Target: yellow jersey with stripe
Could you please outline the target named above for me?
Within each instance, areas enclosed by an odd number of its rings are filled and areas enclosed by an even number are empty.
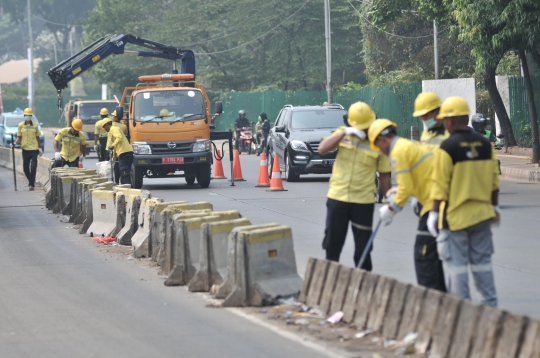
[[[85,133],[81,131],[76,135],[71,134],[71,127],[61,129],[55,138],[56,141],[62,143],[62,148],[60,153],[62,158],[63,158],[67,161],[72,162],[79,156],[79,152],[81,152],[81,146],[86,145],[86,138]]]
[[[435,154],[431,200],[441,200],[439,228],[444,228],[454,231],[461,230],[495,217],[495,213],[493,209],[491,200],[493,191],[497,191],[500,186],[498,162],[494,149],[488,139],[468,127],[458,129],[451,134],[449,138],[442,142],[439,150]]]
[[[434,153],[425,146],[400,137],[395,137],[391,146],[389,155],[393,174],[397,183],[397,192],[393,200],[389,205],[396,211],[400,211],[406,203],[410,196],[415,196],[422,206],[420,217],[431,209],[433,201],[430,197],[432,182],[432,173]]]
[[[111,126],[109,133],[111,143],[109,144],[114,147],[113,151],[115,157],[119,157],[122,154],[129,152],[133,152],[132,146],[129,143],[126,137],[120,127],[116,126]]]
[[[355,136],[344,136],[336,148],[338,151],[333,167],[329,185],[328,198],[349,203],[370,204],[375,202],[376,187],[375,183],[377,171],[381,173],[389,173],[391,169],[388,157],[380,152],[373,151],[368,140],[362,140]],[[343,126],[336,129],[332,136],[342,133],[347,127]]]
[[[127,136],[128,131],[127,130],[127,126],[119,122],[115,122],[113,121],[112,123],[112,127],[117,127],[121,129],[123,133]],[[109,148],[111,144],[111,136],[110,132],[108,133],[107,134],[107,140],[106,147]]]
[[[39,150],[40,145],[39,142],[39,136],[40,134],[38,125],[35,121],[30,124],[28,124],[24,121],[18,124],[17,137],[21,137],[21,149],[29,151],[34,150]]]
[[[437,148],[438,149],[441,143],[451,135],[449,133],[442,124],[441,126],[434,128],[428,129],[424,129],[421,135],[420,142],[432,151],[434,152]]]
[[[103,118],[105,119],[98,120],[95,124],[94,135],[100,137],[105,137],[109,134],[102,128],[102,125],[104,121],[110,119],[108,118]]]

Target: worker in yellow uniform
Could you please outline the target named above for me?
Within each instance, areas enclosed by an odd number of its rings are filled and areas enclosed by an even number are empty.
[[[127,127],[125,124],[121,123],[119,119],[116,115],[116,110],[111,113],[112,119],[112,126],[120,128],[126,136],[127,139],[128,132]],[[114,163],[113,167],[114,175],[114,180],[116,184],[119,184],[121,175],[119,167],[119,163],[116,157],[113,157]],[[111,136],[110,131],[107,136],[107,141],[106,148],[109,148],[111,144]],[[129,143],[129,138],[128,141]]]
[[[32,121],[33,115],[33,110],[27,107],[23,112],[24,120],[18,124],[18,129],[16,143],[11,145],[21,144],[23,163],[23,171],[29,182],[29,190],[34,190],[37,165],[37,159],[38,155],[42,155],[42,151],[38,144],[40,143],[39,136],[40,135],[38,123]]]
[[[54,139],[53,146],[55,153],[55,167],[63,167],[66,165],[69,167],[77,167],[84,160],[86,152],[86,136],[83,131],[83,124],[82,120],[77,118],[72,121],[72,125],[73,126],[61,129]],[[60,153],[58,147],[61,142],[62,148]]]
[[[414,109],[413,116],[421,118],[424,128],[421,135],[420,142],[424,145],[428,146],[432,151],[436,150],[445,139],[449,137],[449,134],[443,125],[442,120],[437,119],[441,105],[441,101],[437,94],[430,92],[422,92],[417,97],[414,104]]]
[[[98,161],[106,161],[110,160],[109,155],[106,144],[107,144],[107,139],[108,133],[102,128],[104,120],[109,119],[108,117],[109,113],[107,108],[102,108],[100,111],[101,120],[98,120],[95,125],[94,134],[94,149],[98,156]]]
[[[389,159],[378,151],[372,150],[367,139],[367,131],[376,118],[375,113],[366,103],[358,102],[351,105],[349,109],[346,122],[348,126],[339,127],[328,137],[323,139],[319,146],[319,153],[324,156],[330,152],[338,149],[338,153],[334,163],[327,196],[327,211],[325,235],[322,248],[326,250],[326,259],[338,262],[345,241],[350,221],[352,227],[355,243],[354,261],[357,266],[372,233],[372,227],[376,188],[375,184],[376,172],[379,172],[381,187],[385,193],[391,186],[390,175],[391,169]],[[370,271],[373,267],[369,253],[362,265],[363,269]]]
[[[447,288],[450,293],[465,299],[470,299],[468,276],[470,270],[484,305],[497,306],[497,298],[491,262],[493,251],[491,226],[499,226],[500,210],[498,204],[499,178],[497,157],[489,140],[468,126],[470,112],[466,100],[460,97],[449,97],[443,102],[438,118],[443,120],[444,126],[450,133],[450,137],[441,143],[440,149],[435,152],[431,198],[433,204],[427,220],[428,231],[437,236],[437,249],[443,264]]]
[[[114,157],[118,158],[119,167],[121,176],[121,184],[131,184],[131,168],[133,161],[133,150],[122,130],[118,127],[112,126],[112,119],[106,119],[103,124],[103,129],[109,133],[111,142],[108,149],[112,151]]]
[[[394,195],[386,194],[390,201],[380,208],[380,219],[384,225],[389,225],[396,214],[401,211],[411,196],[416,197],[420,205],[418,229],[414,247],[414,254],[415,268],[418,284],[430,288],[446,292],[444,276],[441,262],[437,254],[435,237],[430,234],[427,228],[427,221],[432,203],[430,198],[432,182],[432,170],[434,153],[425,146],[398,136],[395,123],[386,119],[378,119],[370,126],[368,136],[373,150],[380,150],[389,157],[397,185],[397,189]]]

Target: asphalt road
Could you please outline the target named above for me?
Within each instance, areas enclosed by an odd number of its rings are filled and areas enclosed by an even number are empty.
[[[237,209],[253,223],[276,222],[292,227],[296,257],[299,273],[303,275],[309,257],[324,258],[324,252],[321,247],[326,211],[325,206],[329,175],[317,175],[301,177],[301,181],[296,183],[283,182],[286,192],[268,192],[263,188],[256,188],[259,169],[260,157],[245,154],[240,156],[244,180],[231,187],[229,180],[212,180],[209,188],[202,189],[196,185],[188,187],[183,178],[145,180],[144,185],[155,196],[167,200],[210,201],[216,210]],[[540,186],[536,184],[503,181],[500,199],[502,214],[502,223],[500,228],[494,230],[495,253],[493,261],[500,308],[540,318],[540,239],[537,227],[540,210]],[[374,272],[412,283],[416,282],[412,252],[417,220],[408,206],[404,211],[397,215],[390,227],[381,227],[376,237],[373,255]],[[341,263],[353,265],[353,240],[350,236],[341,255]],[[224,171],[229,178],[230,162],[224,162]],[[91,159],[84,162],[86,167],[93,167],[95,160]]]
[[[18,176],[19,192],[13,193],[12,171],[0,168],[0,308],[0,357],[256,357],[322,357],[326,355],[300,344],[241,317],[230,310],[206,307],[207,301],[181,287],[167,287],[163,285],[164,278],[157,275],[155,270],[146,268],[132,260],[102,251],[90,238],[82,236],[44,208],[39,191],[30,192],[25,190],[23,177]]]

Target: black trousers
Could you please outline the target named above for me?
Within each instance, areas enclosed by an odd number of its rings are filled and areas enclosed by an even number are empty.
[[[70,167],[74,167],[78,168],[79,162],[79,157],[77,157],[74,161],[70,162],[65,159],[62,157],[60,160],[56,160],[54,164],[54,166],[55,168],[67,166]]]
[[[117,184],[121,183],[120,182],[121,175],[120,171],[119,162],[117,159],[114,163],[113,169],[114,173],[114,182]]]
[[[106,161],[110,160],[110,158],[108,148],[106,148],[107,141],[107,137],[101,137],[101,135],[98,139],[100,147],[100,149],[98,153],[98,160],[101,161]]]
[[[37,165],[37,159],[39,154],[39,150],[26,150],[22,149],[23,163],[23,170],[25,175],[29,182],[29,186],[35,186],[35,181]]]
[[[121,184],[132,184],[131,181],[131,169],[133,162],[133,152],[128,152],[122,154],[118,156],[118,164],[120,172],[120,178]]]
[[[332,199],[327,199],[327,213],[325,235],[322,246],[326,251],[326,259],[334,261],[339,261],[340,256],[348,231],[349,221],[351,223],[355,244],[354,260],[355,266],[357,266],[372,233],[372,227],[374,204],[360,204],[344,202]],[[369,252],[361,268],[370,271],[372,270],[372,263],[370,254]],[[368,251],[371,252],[373,245]]]
[[[447,292],[444,277],[442,263],[438,258],[436,239],[430,235],[427,226],[428,212],[423,215],[419,221],[417,234],[414,249],[414,254],[415,268],[418,284],[430,288],[438,290],[443,292]]]

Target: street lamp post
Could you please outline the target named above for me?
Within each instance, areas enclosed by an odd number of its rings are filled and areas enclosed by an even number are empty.
[[[33,60],[33,39],[31,23],[31,13],[30,0],[27,0],[27,7],[28,29],[29,36],[28,59],[28,72],[29,70],[28,77],[28,107],[33,109],[34,95],[34,91]]]
[[[325,28],[326,50],[326,70],[327,78],[326,82],[327,96],[327,100],[329,104],[333,102],[332,98],[331,75],[331,40],[330,17],[330,7],[329,0],[324,0],[325,16]]]

